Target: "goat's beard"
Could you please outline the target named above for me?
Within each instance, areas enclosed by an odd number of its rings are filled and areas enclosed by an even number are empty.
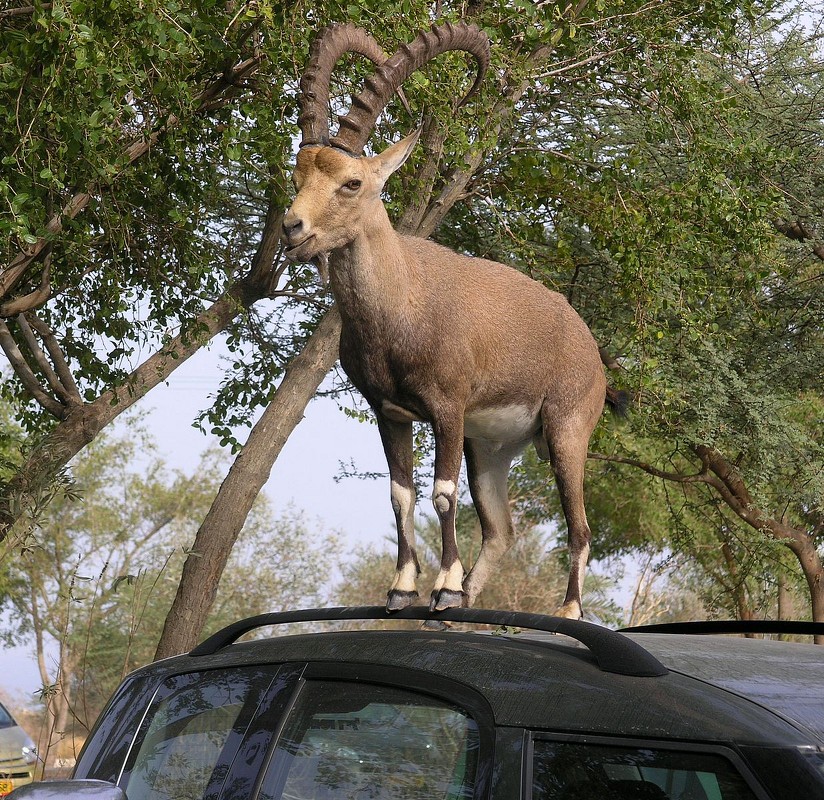
[[[327,252],[321,252],[312,258],[312,262],[317,267],[322,285],[326,288],[329,284],[329,257]]]

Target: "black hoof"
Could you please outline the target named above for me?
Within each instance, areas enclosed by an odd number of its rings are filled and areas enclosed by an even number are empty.
[[[451,608],[459,608],[467,606],[467,596],[465,592],[454,590],[442,589],[433,600],[430,604],[430,610],[441,611]]]
[[[392,612],[401,610],[415,603],[419,596],[417,591],[405,591],[393,589],[387,593],[387,599],[386,608],[387,612]]]
[[[421,629],[438,632],[448,630],[450,627],[449,623],[439,620],[427,620],[422,623]]]

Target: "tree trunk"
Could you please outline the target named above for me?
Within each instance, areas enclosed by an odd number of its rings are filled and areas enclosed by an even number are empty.
[[[732,581],[730,590],[735,606],[738,619],[743,620],[751,620],[755,618],[749,603],[746,583],[740,574],[736,558],[728,542],[723,539],[723,535],[719,534],[722,540],[721,551]],[[754,633],[744,633],[745,638],[756,638]]]
[[[794,531],[794,537],[783,540],[798,560],[807,583],[811,600],[812,619],[816,622],[824,622],[824,565],[813,540],[802,531]],[[813,640],[817,644],[824,645],[824,635],[816,635]]]
[[[233,464],[196,536],[192,552],[186,560],[176,596],[165,623],[154,659],[159,659],[189,650],[196,644],[214,602],[218,583],[233,547],[256,497],[265,483],[284,444],[302,418],[306,407],[337,358],[341,316],[333,306],[325,315],[305,347],[290,363],[273,400],[253,428],[241,453]]]

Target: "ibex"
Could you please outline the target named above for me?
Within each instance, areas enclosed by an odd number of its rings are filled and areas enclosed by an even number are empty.
[[[430,423],[435,441],[433,504],[442,529],[442,559],[429,604],[434,611],[473,603],[497,562],[515,539],[506,486],[511,461],[532,441],[541,457],[551,460],[568,528],[570,571],[566,596],[557,614],[574,619],[582,616],[581,595],[591,536],[585,513],[583,483],[588,441],[607,400],[615,405],[617,394],[608,390],[598,349],[590,331],[564,297],[510,267],[484,259],[463,256],[425,239],[400,235],[393,229],[380,197],[385,180],[406,161],[418,138],[417,131],[371,158],[360,155],[379,113],[410,74],[449,49],[469,52],[478,62],[478,75],[465,100],[476,91],[490,61],[488,38],[475,25],[446,23],[422,33],[387,59],[372,37],[350,24],[327,27],[313,44],[301,82],[299,125],[302,136],[293,178],[297,194],[282,223],[287,257],[300,261],[328,261],[330,288],[341,314],[340,358],[343,369],[374,411],[389,468],[392,504],[399,534],[396,575],[388,592],[387,611],[399,610],[417,600],[416,581],[419,570],[414,541],[413,421]],[[360,52],[377,64],[334,136],[329,137],[329,80],[336,62],[346,52]],[[455,518],[462,453],[466,456],[469,487],[482,527],[482,548],[466,577],[456,544]]]

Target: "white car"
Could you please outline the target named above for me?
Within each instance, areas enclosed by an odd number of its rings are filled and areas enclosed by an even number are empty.
[[[0,703],[0,797],[4,797],[17,787],[30,783],[34,780],[37,763],[37,750],[35,744],[17,723],[5,707]]]

